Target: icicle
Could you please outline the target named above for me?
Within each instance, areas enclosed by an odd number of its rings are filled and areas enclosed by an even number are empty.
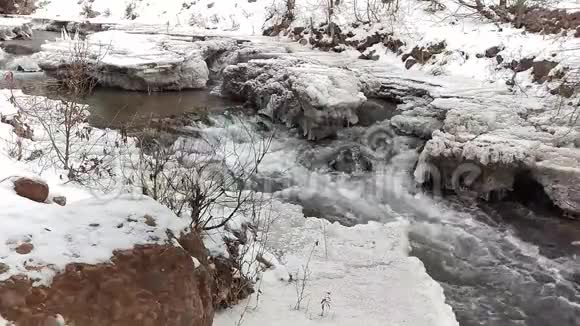
[[[416,182],[420,184],[424,184],[430,177],[430,166],[427,161],[427,156],[424,151],[419,155],[419,156],[415,171],[414,172],[414,177]]]
[[[61,40],[66,41],[70,40],[70,37],[66,29],[63,27],[61,30]]]

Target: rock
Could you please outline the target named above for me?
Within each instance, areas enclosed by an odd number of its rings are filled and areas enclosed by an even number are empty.
[[[391,123],[393,127],[405,134],[409,135],[413,135],[423,139],[430,139],[432,134],[436,130],[440,130],[443,126],[443,122],[439,119],[435,117],[430,117],[409,115],[405,114],[406,115],[399,115],[395,116],[391,119]]]
[[[205,264],[196,268],[191,256],[181,248],[168,245],[147,245],[136,247],[132,250],[119,251],[114,254],[111,263],[92,265],[74,263],[67,266],[65,270],[55,276],[50,287],[34,287],[31,280],[20,277],[14,277],[7,281],[0,283],[0,314],[8,320],[13,321],[18,325],[49,325],[59,313],[68,324],[91,326],[142,326],[147,325],[186,326],[211,326],[214,314],[214,283],[212,275]]]
[[[402,47],[406,44],[405,43],[398,39],[394,39],[392,35],[387,35],[383,40],[383,45],[388,48],[388,49],[394,53],[398,53],[401,47]]]
[[[302,34],[305,30],[307,28],[300,26],[296,26],[298,27],[294,27],[293,32],[293,33],[297,35]]]
[[[337,149],[328,162],[328,166],[335,171],[351,174],[358,172],[369,172],[373,170],[373,164],[369,153],[367,153],[359,146],[348,146]]]
[[[9,271],[10,269],[8,265],[4,263],[1,263],[0,261],[0,275],[5,273]]]
[[[535,57],[528,57],[530,58],[525,58],[520,60],[520,61],[513,60],[510,65],[512,70],[519,73],[527,70],[531,68],[532,68]]]
[[[427,47],[419,47],[417,46],[413,48],[409,55],[415,59],[418,63],[423,64],[427,63],[431,57],[444,51],[446,47],[446,43],[443,41],[439,43],[432,44]],[[407,61],[404,57],[402,61]]]
[[[533,81],[535,82],[542,83],[546,81],[551,70],[557,66],[559,64],[556,62],[545,60],[541,60],[543,61],[534,61],[532,65],[533,69],[532,71]]]
[[[499,95],[491,99],[482,98],[458,99],[437,99],[430,104],[434,107],[444,108],[446,112],[443,127],[433,132],[432,137],[426,144],[422,153],[423,161],[436,165],[438,181],[442,188],[462,191],[467,187],[458,187],[455,181],[462,180],[463,176],[456,177],[457,171],[469,173],[474,172],[474,178],[467,188],[486,199],[513,190],[516,175],[529,173],[534,181],[542,186],[545,193],[553,203],[568,213],[575,214],[580,213],[580,168],[580,153],[571,146],[579,133],[566,124],[565,118],[554,118],[555,110],[559,110],[562,117],[576,109],[572,106],[563,105],[557,108],[546,107],[535,99],[525,100]],[[417,168],[415,177],[422,183],[426,180],[423,168]]]
[[[578,171],[539,164],[533,171],[533,178],[542,185],[547,196],[551,199],[554,204],[565,212],[578,216],[580,212],[580,174]]]
[[[365,60],[369,60],[376,61],[380,58],[378,54],[376,54],[376,50],[370,50],[372,51],[368,51],[368,53],[362,53],[359,57],[359,59]]]
[[[14,250],[19,254],[24,255],[25,255],[30,253],[34,248],[33,244],[29,243],[24,243],[20,245]]]
[[[17,39],[28,39],[32,38],[33,32],[30,25],[27,23],[24,24],[8,26],[0,26],[0,41],[5,41]]]
[[[198,233],[193,233],[189,232],[191,233],[182,234],[178,240],[179,244],[193,257],[195,257],[204,265],[208,264],[209,251],[205,247],[202,239]]]
[[[551,90],[550,93],[553,95],[558,95],[562,96],[566,98],[570,98],[574,95],[575,91],[575,87],[574,86],[567,83],[562,83],[556,88]]]
[[[132,34],[121,31],[107,31],[88,35],[88,40],[91,45],[88,73],[97,80],[101,86],[110,87],[118,87],[126,90],[153,91],[192,89],[206,88],[210,73],[208,66],[222,52],[237,49],[237,44],[234,40],[214,39],[193,42],[183,39],[174,39],[168,35],[156,34]],[[60,79],[67,78],[69,62],[73,56],[69,53],[74,41],[68,40],[44,44],[43,51],[34,56],[38,61],[39,66],[49,74]]]
[[[17,194],[21,196],[29,199],[34,201],[42,203],[46,201],[49,193],[49,189],[48,185],[44,182],[40,180],[35,180],[27,178],[20,178],[14,181],[14,188]]]
[[[306,137],[311,140],[323,139],[335,135],[337,130],[344,128],[348,124],[356,124],[358,120],[357,111],[367,98],[360,91],[359,80],[353,72],[335,67],[329,67],[306,62],[299,59],[286,58],[288,59],[258,60],[229,66],[223,71],[224,81],[222,88],[223,93],[235,99],[248,102],[260,110],[268,109],[274,121],[282,122],[290,126],[298,126]]]
[[[68,199],[64,196],[56,196],[52,198],[52,201],[57,204],[61,206],[66,206],[67,200]]]
[[[39,72],[42,70],[41,69],[38,65],[35,60],[34,60],[30,57],[18,57],[16,58],[15,58],[7,64],[7,66],[10,70],[22,72]]]
[[[494,47],[488,48],[485,52],[485,56],[488,58],[492,58],[496,57],[496,56],[499,52],[503,50],[501,47],[497,46],[492,46]]]
[[[368,35],[364,42],[361,43],[356,47],[358,51],[363,52],[368,48],[373,46],[374,45],[381,43],[382,39],[381,35],[378,33],[374,33],[376,34]]]
[[[27,123],[23,122],[21,116],[16,115],[11,117],[1,116],[0,118],[0,122],[8,124],[13,127],[13,132],[19,137],[28,139],[33,140],[34,133],[30,126]]]
[[[498,64],[502,64],[504,61],[504,60],[503,56],[499,55],[497,55],[496,58],[496,60]]]
[[[153,227],[157,226],[157,224],[155,220],[152,216],[148,215],[146,215],[144,216],[145,220],[145,224],[151,227]]]
[[[413,58],[409,58],[405,63],[405,68],[408,69],[412,68],[417,62],[418,61]]]

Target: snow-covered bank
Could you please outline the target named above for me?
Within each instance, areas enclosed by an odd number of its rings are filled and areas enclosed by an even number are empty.
[[[214,313],[211,294],[214,282],[201,241],[185,250],[176,239],[180,236],[191,234],[190,221],[176,216],[171,210],[148,197],[131,193],[122,195],[104,188],[83,186],[67,180],[67,176],[49,146],[62,146],[59,132],[47,133],[57,120],[58,109],[48,100],[24,95],[19,91],[2,90],[0,96],[0,195],[3,199],[0,203],[0,314],[17,325],[62,325],[66,323],[88,325],[131,325],[136,322],[169,325],[178,325],[183,318],[190,318],[192,324],[210,326]],[[82,135],[76,134],[71,154],[82,148],[102,153],[109,145],[104,131]],[[40,101],[53,110],[29,116],[29,105]],[[28,190],[19,187],[21,175],[31,178],[34,184],[27,182]],[[43,187],[41,197],[33,198],[39,193],[38,185]],[[149,280],[154,279],[157,285],[153,289]],[[122,309],[118,309],[120,301],[124,302]],[[7,322],[0,317],[0,325]],[[101,182],[110,177],[101,176]],[[80,122],[84,130],[89,127]],[[81,159],[89,159],[84,153]]]
[[[9,269],[0,274],[0,280],[4,281],[15,275],[22,275],[30,277],[40,284],[49,285],[53,275],[63,270],[66,265],[73,262],[94,264],[108,261],[115,250],[131,249],[138,244],[162,244],[168,239],[166,230],[171,230],[178,235],[188,227],[187,220],[179,219],[169,210],[147,197],[136,195],[129,195],[116,198],[107,198],[103,193],[95,192],[65,183],[59,169],[43,167],[46,162],[36,160],[28,161],[17,161],[11,154],[18,141],[10,124],[0,123],[0,181],[0,193],[3,199],[0,204],[2,215],[2,232],[0,236],[0,256]],[[64,207],[49,203],[38,203],[17,195],[14,190],[13,180],[17,177],[34,177],[40,172],[43,179],[49,180],[50,191],[49,198],[56,196],[65,196],[68,200],[68,205]],[[8,101],[11,94],[5,90],[0,93],[0,116],[9,117],[17,113],[16,107]],[[32,153],[35,141],[42,144],[42,133],[38,125],[33,127],[36,131],[36,140],[21,139],[22,146]],[[30,254],[22,255],[16,253],[15,249],[24,243],[31,243],[34,248]],[[159,227],[153,228],[145,223],[145,215],[153,217]],[[23,95],[15,92],[20,99]],[[128,219],[135,221],[127,223]]]
[[[408,325],[419,326],[458,325],[449,306],[445,304],[442,288],[427,275],[421,261],[409,256],[409,245],[406,234],[408,225],[403,222],[394,222],[385,224],[371,223],[350,228],[315,218],[304,218],[300,207],[288,204],[275,204],[274,208],[278,215],[271,227],[268,244],[276,254],[282,265],[275,264],[273,270],[265,272],[260,281],[261,292],[251,297],[249,302],[240,304],[229,311],[217,314],[214,325],[221,326],[231,325],[240,320],[246,325],[255,326],[269,324],[282,326],[331,324],[336,325]],[[304,295],[300,310],[295,309],[297,301],[297,287],[301,287],[304,272],[307,274]],[[323,308],[322,302],[325,298],[331,302]],[[293,282],[288,281],[289,273],[294,278]]]
[[[187,26],[194,26],[199,29],[230,31],[247,35],[261,35],[268,12],[267,8],[272,6],[272,2],[239,0],[217,1],[197,1],[185,2],[181,0],[169,0],[163,1],[153,0],[135,1],[85,0],[79,1],[53,0],[45,5],[39,7],[32,16],[38,18],[59,19],[77,21],[87,19],[87,11],[83,8],[91,8],[94,16],[91,20],[98,22],[118,22],[122,20],[140,23],[153,24],[172,26],[176,25]]]

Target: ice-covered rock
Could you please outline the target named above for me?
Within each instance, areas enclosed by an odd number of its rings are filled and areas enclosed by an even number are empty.
[[[0,21],[0,40],[3,41],[15,39],[29,39],[32,37],[33,33],[31,26],[27,20],[21,19],[15,19],[5,18]]]
[[[61,78],[66,78],[70,62],[80,55],[86,58],[89,63],[96,66],[89,70],[102,86],[111,87],[117,87],[128,90],[149,91],[192,89],[205,88],[209,78],[208,61],[218,54],[236,48],[235,40],[215,39],[194,42],[190,37],[177,37],[161,34],[141,34],[122,31],[107,31],[89,35],[86,41],[82,41],[65,37],[61,40],[43,45],[43,51],[36,55],[41,68],[48,72]]]
[[[39,72],[42,70],[41,69],[38,65],[35,60],[28,56],[24,56],[26,57],[17,57],[12,60],[11,60],[6,64],[7,68],[13,71],[30,72]]]
[[[361,86],[356,75],[348,70],[314,64],[301,59],[287,58],[256,60],[227,67],[224,71],[223,91],[227,94],[239,99],[248,101],[275,120],[281,121],[289,125],[295,125],[300,127],[309,139],[321,139],[334,135],[336,131],[349,124],[354,124],[358,122],[357,110],[365,102],[366,98],[360,90]]]
[[[435,79],[418,76],[402,76],[396,71],[363,66],[357,69],[355,64],[353,69],[360,78],[365,96],[398,102],[397,113],[389,122],[401,133],[417,136],[428,140],[423,150],[415,175],[418,182],[434,182],[443,188],[462,192],[468,188],[484,198],[512,190],[518,175],[528,175],[543,187],[546,194],[557,206],[570,213],[580,214],[580,152],[579,148],[580,130],[576,122],[577,108],[556,98],[519,97],[497,89],[483,88],[479,85],[464,81],[464,86],[444,78]]]
[[[557,206],[568,212],[576,214],[580,213],[580,193],[578,187],[580,180],[580,152],[573,143],[578,136],[578,128],[558,118],[571,114],[573,107],[557,110],[539,101],[516,99],[505,96],[497,96],[493,98],[476,97],[436,99],[430,104],[435,107],[443,108],[447,111],[442,130],[435,131],[425,147],[424,154],[439,167],[443,182],[449,184],[448,179],[458,178],[461,164],[473,164],[478,167],[477,178],[471,186],[481,194],[488,196],[491,192],[512,190],[515,176],[522,173],[530,173],[536,182],[543,186],[545,192]]]

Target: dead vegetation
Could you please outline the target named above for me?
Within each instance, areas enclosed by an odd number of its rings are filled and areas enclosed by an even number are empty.
[[[0,14],[8,14],[27,15],[33,13],[36,8],[34,0],[0,0]]]

